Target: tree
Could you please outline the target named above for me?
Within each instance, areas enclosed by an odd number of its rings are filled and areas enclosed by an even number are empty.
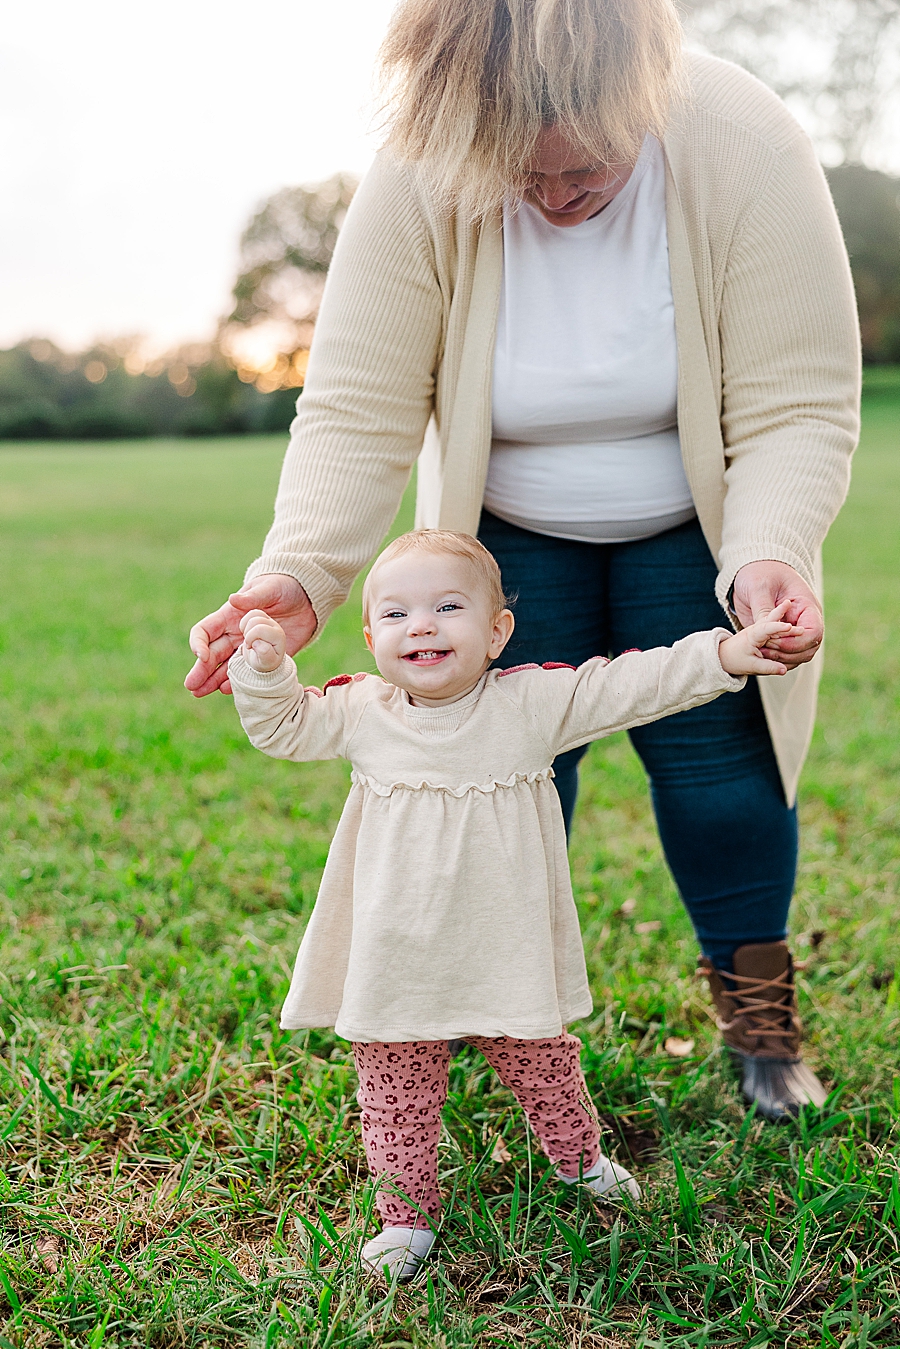
[[[240,271],[233,289],[234,308],[220,326],[220,345],[238,366],[261,369],[260,354],[267,351],[269,369],[263,368],[256,387],[286,387],[302,385],[305,362],[327,272],[339,231],[357,184],[351,176],[339,174],[318,185],[283,188],[270,197],[255,214],[240,239]]]
[[[46,339],[35,338],[0,353],[0,440],[92,440],[160,436],[189,436],[286,431],[294,415],[295,391],[279,391],[266,395],[241,378],[221,354],[206,343],[188,345],[148,363],[141,358],[139,349],[127,341],[99,344],[81,353],[66,353]]]
[[[793,107],[812,134],[824,161],[834,166],[826,170],[851,259],[862,331],[864,357],[869,361],[900,361],[900,179],[863,165],[863,158],[878,153],[880,133],[893,131],[900,109],[900,0],[681,0],[689,34],[712,52],[743,65],[781,95]]]
[[[801,112],[826,162],[860,163],[877,148],[880,131],[891,131],[897,112],[896,98],[900,71],[900,0],[681,0],[690,34],[712,52],[747,67]]]
[[[870,362],[900,361],[900,179],[856,164],[844,164],[828,170],[827,174],[851,260],[861,325],[864,357]]]

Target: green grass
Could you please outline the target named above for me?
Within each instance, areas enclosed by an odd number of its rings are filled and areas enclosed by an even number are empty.
[[[850,501],[827,541],[829,639],[819,727],[802,788],[803,852],[794,928],[810,1057],[835,1091],[823,1116],[776,1128],[746,1117],[692,969],[696,947],[660,855],[641,771],[624,737],[591,748],[571,855],[597,1012],[581,1029],[590,1084],[613,1131],[612,1150],[637,1162],[647,1198],[636,1212],[617,1214],[553,1183],[513,1101],[474,1054],[455,1061],[440,1160],[447,1204],[438,1256],[413,1288],[388,1293],[360,1279],[354,1258],[370,1215],[348,1047],[328,1032],[283,1034],[276,1016],[347,784],[345,766],[276,764],[248,747],[228,699],[191,700],[182,690],[188,625],[236,584],[267,527],[282,448],[280,438],[203,443],[0,449],[0,534],[3,562],[0,967],[0,1346],[139,1346],[435,1346],[867,1346],[900,1344],[900,1122],[897,773],[900,396],[890,382],[867,395],[866,430]],[[353,601],[301,661],[308,683],[368,665]],[[673,1034],[696,1042],[687,1060],[667,1057],[663,1041]]]

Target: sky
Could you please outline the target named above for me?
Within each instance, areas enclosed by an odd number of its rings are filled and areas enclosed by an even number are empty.
[[[143,334],[151,353],[213,336],[218,318],[228,311],[241,231],[264,198],[285,185],[316,182],[338,171],[363,173],[375,151],[373,70],[394,0],[268,0],[258,7],[232,0],[21,0],[8,0],[0,33],[0,151],[3,166],[0,208],[0,348],[27,337],[49,337],[65,348],[78,349],[98,340]],[[891,160],[878,167],[900,168],[899,143]]]
[[[285,184],[315,182],[341,170],[364,172],[378,143],[371,133],[374,63],[394,0],[269,0],[259,7],[227,0],[64,0],[13,0],[5,8],[0,46],[0,148],[4,185],[0,199],[0,347],[29,336],[48,336],[66,348],[78,348],[98,338],[145,333],[156,348],[212,337],[217,317],[226,311],[237,264],[239,235],[259,202]]]

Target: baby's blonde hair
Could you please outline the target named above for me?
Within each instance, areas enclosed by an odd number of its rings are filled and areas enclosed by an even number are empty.
[[[541,129],[555,124],[588,165],[598,167],[634,162],[647,132],[663,136],[673,96],[682,88],[682,31],[673,0],[402,0],[394,15],[381,53],[389,143],[400,158],[418,163],[432,191],[450,210],[461,205],[479,216],[497,207],[505,196],[522,196],[529,182],[529,168]]]
[[[362,613],[364,626],[369,627],[369,610],[373,588],[373,580],[382,564],[414,551],[423,551],[436,555],[445,554],[466,560],[470,564],[479,583],[485,590],[495,616],[505,608],[507,603],[502,584],[500,569],[493,555],[473,536],[455,531],[436,529],[418,529],[400,536],[391,542],[376,559],[364,584],[362,596]]]

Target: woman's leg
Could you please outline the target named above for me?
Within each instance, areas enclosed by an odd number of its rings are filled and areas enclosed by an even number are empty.
[[[713,702],[634,730],[630,735],[649,775],[654,808],[665,854],[706,956],[720,969],[730,970],[734,950],[746,944],[777,942],[784,937],[796,870],[797,830],[796,811],[786,805],[756,682],[752,678],[741,694],[727,694]],[[693,631],[723,625],[724,618],[712,591],[717,570],[697,521],[647,540],[611,547],[609,599],[612,652],[670,644]]]
[[[496,664],[501,669],[521,664],[557,661],[578,665],[598,654],[607,654],[609,645],[606,616],[608,546],[556,539],[519,528],[483,511],[478,536],[499,563],[505,591],[517,620],[513,637]],[[554,763],[555,783],[568,832],[578,790],[578,763],[587,750],[580,748],[559,756]]]
[[[354,1043],[353,1048],[359,1080],[358,1101],[361,1108],[362,1135],[371,1177],[382,1182],[375,1203],[386,1227],[431,1228],[430,1219],[438,1219],[441,1207],[437,1176],[437,1145],[439,1137],[441,1112],[447,1098],[449,1054],[447,1042],[427,1041],[402,1043]]]

